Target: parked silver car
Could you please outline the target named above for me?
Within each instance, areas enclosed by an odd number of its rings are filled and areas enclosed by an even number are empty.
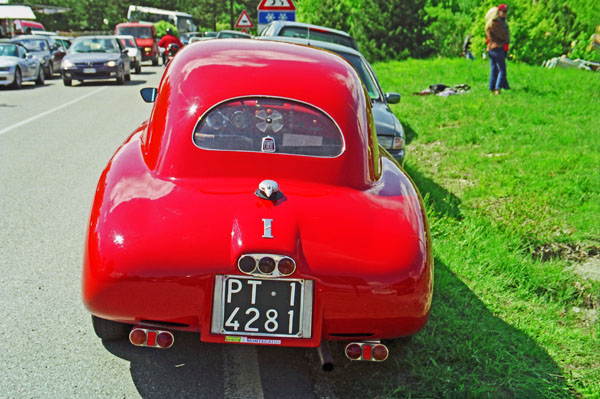
[[[21,87],[22,82],[33,81],[38,85],[43,85],[45,82],[45,77],[44,70],[40,63],[39,59],[31,55],[24,46],[18,43],[0,42],[0,85],[7,86],[17,89]]]
[[[12,42],[22,44],[32,56],[38,58],[44,70],[45,76],[50,77],[53,75],[54,71],[52,61],[52,51],[50,41],[50,39],[46,36],[26,35],[22,35],[10,40]]]

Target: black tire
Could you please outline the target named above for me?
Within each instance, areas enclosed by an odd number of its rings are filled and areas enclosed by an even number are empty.
[[[65,86],[71,86],[72,84],[72,80],[70,79],[65,79],[67,78],[63,79],[63,82]]]
[[[124,71],[123,66],[121,66],[118,71],[117,74],[116,82],[118,85],[122,85],[124,82]]]
[[[135,72],[136,74],[140,74],[141,72],[141,66],[139,62],[138,62],[135,67]]]
[[[54,67],[52,62],[50,62],[48,68],[48,75],[47,73],[48,79],[52,79],[54,74]]]
[[[21,72],[19,68],[16,68],[15,71],[13,83],[9,86],[13,89],[20,89],[22,85],[22,76]]]
[[[92,315],[92,322],[95,334],[103,340],[119,340],[127,338],[131,330],[132,326],[128,324],[121,323],[108,320],[100,318],[96,316]]]
[[[125,81],[131,81],[131,72],[125,75]]]
[[[44,68],[39,68],[38,76],[35,82],[37,86],[38,85],[44,85],[45,83],[45,75],[43,69]]]
[[[152,59],[152,65],[154,66],[158,66],[159,64],[158,60],[158,56],[156,56],[156,57]]]

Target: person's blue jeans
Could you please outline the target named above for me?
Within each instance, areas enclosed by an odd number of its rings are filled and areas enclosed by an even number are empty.
[[[507,81],[506,58],[506,53],[503,48],[498,47],[489,51],[488,54],[490,60],[491,68],[489,84],[489,89],[492,90],[508,89],[510,88]]]

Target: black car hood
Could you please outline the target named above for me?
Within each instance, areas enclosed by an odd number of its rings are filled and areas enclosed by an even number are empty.
[[[63,58],[73,63],[78,62],[106,62],[111,60],[116,61],[120,58],[120,53],[72,53],[67,55]]]
[[[386,104],[382,102],[375,101],[372,108],[376,129],[377,135],[389,135],[393,136],[395,133],[395,121],[398,118],[394,115]],[[402,135],[402,132],[397,132],[398,135]]]

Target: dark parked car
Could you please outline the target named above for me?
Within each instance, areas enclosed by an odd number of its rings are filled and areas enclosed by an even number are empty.
[[[377,78],[372,68],[365,58],[358,51],[348,47],[320,41],[297,38],[283,37],[260,37],[260,39],[282,41],[320,48],[333,52],[343,57],[355,68],[362,80],[364,85],[368,92],[372,102],[373,110],[378,142],[382,146],[402,164],[405,154],[405,134],[402,124],[391,110],[388,104],[398,103],[400,100],[400,94],[391,92],[383,93]]]
[[[343,31],[321,26],[297,22],[277,20],[270,23],[260,32],[260,36],[267,36],[295,38],[301,38],[311,40],[323,41],[349,47],[358,50],[357,44],[353,37]]]
[[[22,44],[32,56],[38,58],[44,70],[46,76],[50,77],[54,74],[53,66],[51,61],[52,57],[51,46],[50,41],[47,36],[23,35],[10,40],[14,42]]]
[[[65,86],[71,86],[73,80],[78,80],[82,82],[86,80],[98,80],[115,79],[118,84],[123,84],[124,81],[129,81],[131,78],[130,62],[127,49],[119,42],[115,36],[83,36],[75,39],[63,61],[61,70],[63,81]]]

